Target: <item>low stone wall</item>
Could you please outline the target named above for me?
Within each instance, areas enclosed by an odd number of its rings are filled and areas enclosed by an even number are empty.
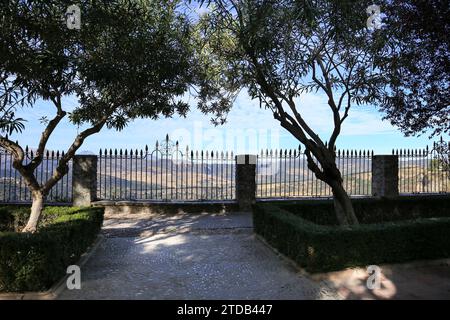
[[[210,202],[156,202],[134,201],[95,201],[92,206],[99,206],[105,208],[105,217],[109,218],[114,217],[121,217],[125,216],[129,217],[146,215],[147,216],[162,214],[182,214],[219,213],[235,212],[239,211],[237,202],[232,201]]]

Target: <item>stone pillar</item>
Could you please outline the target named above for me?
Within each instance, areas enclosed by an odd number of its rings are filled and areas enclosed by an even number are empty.
[[[379,197],[396,197],[399,195],[398,182],[399,178],[398,161],[398,155],[376,155],[372,157],[372,196]]]
[[[244,154],[246,155],[237,155],[236,158],[236,197],[238,205],[240,211],[251,211],[251,205],[255,203],[256,195],[256,155]]]
[[[97,179],[97,155],[75,155],[73,159],[72,181],[73,195],[73,206],[90,206],[92,202],[96,199]]]

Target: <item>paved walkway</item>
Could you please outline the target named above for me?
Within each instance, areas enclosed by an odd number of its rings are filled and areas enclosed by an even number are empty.
[[[236,214],[229,215],[190,215],[164,216],[137,220],[123,219],[105,220],[103,233],[107,236],[82,269],[82,290],[66,290],[60,295],[59,299],[334,299],[338,296],[323,283],[315,282],[299,273],[293,266],[281,259],[253,236],[250,214]]]
[[[304,275],[254,237],[250,214],[214,215],[210,214],[142,217],[131,219],[125,217],[105,220],[103,231],[105,238],[86,264],[82,268],[82,290],[64,290],[59,299],[450,299],[450,268],[448,261],[434,266],[417,266],[403,265],[384,267],[380,289],[368,290],[366,284],[368,274],[364,268],[353,269],[313,276]]]

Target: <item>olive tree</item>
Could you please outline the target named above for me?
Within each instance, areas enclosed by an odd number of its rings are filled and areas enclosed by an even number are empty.
[[[304,145],[308,168],[313,171],[316,177],[329,185],[333,194],[336,213],[340,225],[358,224],[351,201],[343,185],[343,178],[336,164],[335,145],[352,106],[377,102],[385,80],[383,76],[374,66],[374,52],[382,45],[376,36],[377,30],[368,30],[367,25],[368,16],[366,10],[370,3],[366,1],[351,1],[315,0],[291,1],[213,0],[202,3],[210,9],[200,20],[197,31],[202,50],[203,60],[210,62],[205,67],[211,83],[203,88],[203,99],[217,101],[219,97],[246,88],[252,98],[259,99],[261,106],[269,110],[282,126]],[[329,120],[330,135],[326,140],[320,137],[311,124],[304,117],[305,108],[315,109],[314,105],[303,105],[301,95],[310,92],[322,92],[326,97],[331,116]],[[206,111],[216,111],[221,115],[225,115],[231,105],[209,104],[203,106]]]
[[[184,14],[178,9],[178,1],[152,0],[77,1],[81,14],[81,28],[68,28],[64,14],[73,1],[61,0],[39,1],[7,0],[0,4],[0,79],[1,83],[0,96],[0,145],[13,155],[13,166],[24,179],[32,195],[31,215],[23,232],[36,232],[45,199],[49,191],[68,171],[68,164],[85,140],[105,127],[121,129],[135,118],[156,118],[160,116],[170,116],[175,113],[185,115],[189,106],[180,99],[194,80],[195,68],[190,40],[190,23]],[[23,147],[8,136],[12,133],[26,133],[26,119],[16,117],[18,109],[36,107],[36,100],[45,100],[54,106],[54,113],[43,118],[44,126],[33,159],[26,161]],[[64,153],[52,175],[47,181],[39,182],[35,174],[36,168],[42,163],[48,141],[65,117],[72,123],[85,128],[75,136],[69,147]],[[66,96],[76,97],[78,104],[72,111],[63,102]]]

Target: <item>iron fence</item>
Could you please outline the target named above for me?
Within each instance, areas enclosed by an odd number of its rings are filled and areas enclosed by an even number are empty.
[[[4,202],[31,203],[31,193],[26,184],[23,178],[13,167],[13,156],[3,148],[0,148],[0,202]],[[72,202],[72,163],[70,160],[69,165],[69,171],[50,191],[46,199],[47,202],[62,203],[68,203]],[[50,178],[64,153],[57,151],[50,151],[46,150],[42,163],[35,169],[34,173],[39,183],[43,183]],[[34,151],[26,147],[25,152],[24,164],[28,164],[34,156]]]
[[[399,156],[399,193],[404,194],[429,193],[446,193],[450,192],[450,175],[449,156],[450,144],[441,139],[439,142],[435,142],[430,150],[428,146],[424,149],[408,149],[392,150],[392,154]]]
[[[167,137],[161,144],[157,143],[152,151],[147,147],[141,150],[100,150],[97,165],[97,195],[98,199],[117,200],[155,200],[159,201],[178,200],[182,201],[223,200],[235,200],[235,172],[236,166],[233,152],[203,151],[194,151],[187,148],[182,152],[177,143],[172,143]],[[306,156],[300,148],[289,150],[264,150],[257,157],[256,176],[257,198],[279,198],[330,197],[332,193],[330,187],[320,180],[308,169]],[[450,143],[441,140],[429,148],[417,150],[399,149],[391,152],[399,157],[399,190],[401,194],[432,193],[450,193]],[[342,174],[344,187],[351,196],[370,196],[372,192],[371,187],[373,150],[336,150],[336,163]],[[31,194],[27,187],[23,178],[13,167],[13,156],[0,147],[0,202],[31,202]],[[69,162],[69,172],[51,189],[46,202],[70,203],[72,199],[72,162]],[[34,173],[40,184],[49,179],[63,154],[57,151],[46,151],[43,161]],[[24,163],[29,163],[35,154],[26,147]]]
[[[313,172],[308,169],[306,155],[299,149],[279,150],[271,150],[261,151],[257,158],[256,174],[257,198],[286,198],[309,197],[328,197],[332,196],[331,188],[324,182],[316,178]],[[350,195],[358,196],[371,195],[371,171],[373,151],[369,150],[336,150],[336,163],[342,174],[344,187]]]
[[[194,200],[230,200],[235,199],[235,166],[233,152],[201,151],[192,151],[187,147],[182,153],[177,142],[173,143],[167,138],[162,144],[156,143],[154,151],[150,151],[147,146],[140,150],[100,150],[98,160],[98,195],[99,199],[120,200],[181,200],[185,201]]]

